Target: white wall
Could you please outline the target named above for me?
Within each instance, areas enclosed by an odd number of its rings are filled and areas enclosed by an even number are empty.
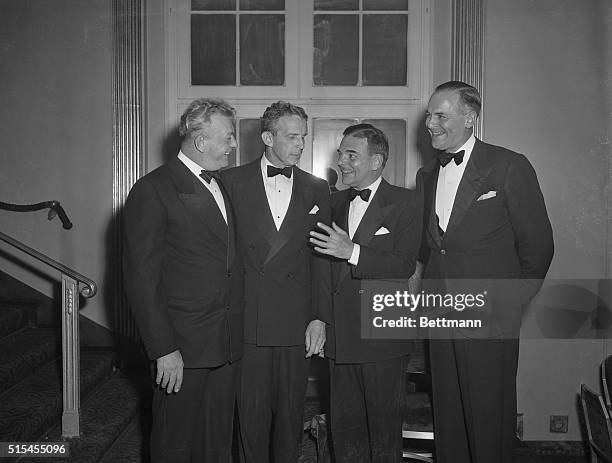
[[[576,286],[588,288],[593,282],[579,280],[606,278],[606,258],[610,241],[606,228],[609,219],[610,172],[610,83],[609,78],[610,6],[605,0],[512,0],[488,0],[486,10],[486,53],[484,101],[485,138],[488,142],[505,146],[527,155],[537,171],[554,231],[555,255],[548,278],[571,278]],[[598,367],[607,349],[604,341],[522,341],[518,382],[518,411],[524,413],[524,440],[581,440],[576,405],[576,395],[583,381],[595,389],[599,387]],[[556,434],[549,432],[549,415],[569,415],[569,434]]]
[[[78,271],[103,285],[107,244],[107,231],[112,209],[111,29],[110,0],[3,0],[0,4],[0,112],[0,202],[31,203],[54,199],[59,200],[74,224],[73,230],[62,230],[59,220],[47,221],[44,212],[20,213],[0,211],[0,230]],[[52,295],[59,274],[33,263],[43,274],[23,267],[33,261],[0,245],[0,268],[48,295]],[[99,295],[88,301],[83,313],[98,322],[110,326],[102,287]]]

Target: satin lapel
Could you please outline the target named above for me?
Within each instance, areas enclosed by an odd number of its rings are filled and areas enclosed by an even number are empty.
[[[333,221],[344,230],[348,233],[348,212],[350,203],[348,199],[348,193],[345,191],[336,194],[343,195],[341,200],[333,212]],[[345,261],[336,260],[332,266],[333,272],[332,276],[334,285],[335,288],[350,272],[350,265]]]
[[[228,245],[227,266],[228,271],[234,260],[236,253],[236,240],[237,240],[235,224],[234,213],[231,203],[223,185],[219,182],[220,187],[225,203],[227,219],[227,241]]]
[[[278,232],[274,234],[275,238],[267,255],[265,261],[267,263],[285,246],[295,232],[304,234],[304,240],[308,240],[308,230],[304,230],[304,216],[310,211],[306,210],[309,202],[307,200],[312,197],[312,193],[313,187],[305,181],[304,175],[297,167],[293,169],[293,182],[291,198],[285,217]]]
[[[439,171],[439,164],[436,160],[434,165],[432,165],[432,169],[427,171],[423,171],[424,204],[424,216],[426,229],[432,240],[439,248],[441,245],[441,238],[438,229],[438,223],[435,206],[437,182]]]
[[[393,204],[388,204],[387,197],[388,192],[386,182],[383,180],[378,189],[377,193],[372,199],[354,235],[353,241],[361,245],[367,246],[374,236],[376,231],[380,228],[384,220],[393,208]]]
[[[190,177],[191,187],[183,192],[179,193],[179,198],[198,223],[212,231],[222,242],[226,247],[228,243],[227,240],[227,225],[215,200],[210,192],[192,173],[186,170]]]
[[[482,184],[489,174],[491,170],[490,166],[486,166],[486,162],[484,150],[482,149],[479,141],[477,141],[460,182],[458,188],[448,225],[445,234],[451,233],[460,224],[468,209],[475,200]]]
[[[253,163],[254,166],[253,171],[249,174],[250,178],[241,186],[240,193],[242,202],[246,205],[246,209],[251,217],[251,223],[261,235],[261,240],[269,246],[272,246],[274,238],[277,233],[276,227],[269,207],[261,173],[260,163]]]

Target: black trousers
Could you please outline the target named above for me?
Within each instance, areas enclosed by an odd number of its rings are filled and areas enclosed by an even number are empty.
[[[151,444],[151,462],[156,463],[228,463],[230,460],[232,441],[235,397],[240,363],[229,363],[219,367],[208,369],[184,369],[182,387],[178,393],[168,394],[156,386],[153,397]]]
[[[437,463],[514,463],[516,416],[516,377],[519,347],[518,340],[431,340],[430,345],[434,415],[434,431]]]
[[[402,461],[402,421],[401,410],[406,389],[405,382],[408,355],[397,358],[378,362],[359,364],[340,364],[330,361],[330,382],[331,386],[330,403],[330,419],[332,444],[337,463],[393,463]]]
[[[303,345],[284,347],[257,346],[245,343],[238,399],[238,405],[240,429],[240,453],[242,463],[298,463],[299,449],[303,432],[303,411],[310,359],[305,358],[305,349]]]

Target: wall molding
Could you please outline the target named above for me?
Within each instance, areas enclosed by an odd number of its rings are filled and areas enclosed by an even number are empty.
[[[451,35],[452,39],[451,60],[451,79],[465,82],[477,88],[483,96],[484,92],[484,63],[485,41],[485,11],[484,0],[453,0],[452,9],[452,30]],[[482,139],[484,134],[483,113],[480,114],[475,129],[475,135]]]
[[[144,112],[143,107],[144,85],[144,5],[142,0],[112,0],[112,10],[113,26],[112,31],[113,105],[113,211],[111,228],[113,236],[112,257],[108,263],[112,270],[113,278],[108,282],[113,285],[112,291],[114,304],[113,310],[114,314],[113,329],[120,334],[132,339],[139,339],[135,323],[128,306],[123,284],[122,259],[122,210],[130,188],[145,172],[146,165],[143,146],[144,140]]]

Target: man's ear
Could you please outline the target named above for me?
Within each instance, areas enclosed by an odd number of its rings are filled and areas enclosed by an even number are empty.
[[[372,169],[376,171],[382,168],[383,162],[383,155],[379,153],[375,153],[372,157]]]
[[[469,111],[466,115],[466,120],[465,124],[466,128],[472,128],[475,126],[476,120],[476,113],[473,111]]]
[[[269,131],[265,131],[261,133],[261,138],[263,142],[266,146],[271,147],[273,146],[273,136],[271,132]]]
[[[204,134],[200,134],[195,137],[194,136],[193,142],[195,149],[200,152],[204,152],[205,142],[206,138]]]

